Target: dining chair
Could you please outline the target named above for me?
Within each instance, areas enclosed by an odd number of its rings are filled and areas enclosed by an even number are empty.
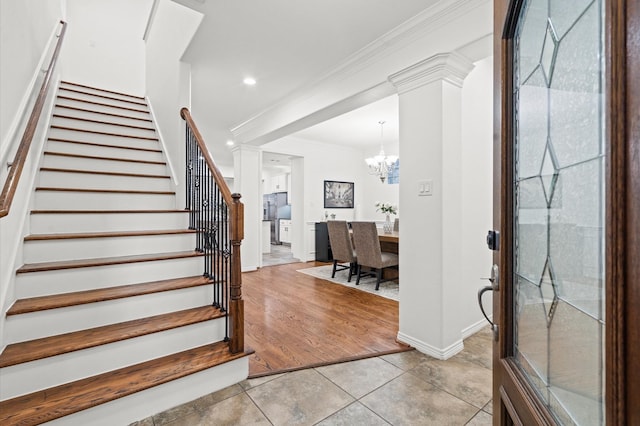
[[[358,285],[362,274],[361,267],[364,266],[376,269],[376,276],[377,280],[375,290],[379,289],[383,269],[389,267],[399,265],[398,255],[393,253],[383,252],[381,250],[378,234],[375,222],[351,222],[353,233],[353,238],[355,249],[358,255],[356,272],[357,276],[356,286]]]
[[[334,278],[336,271],[341,271],[349,268],[348,282],[350,282],[351,278],[356,272],[357,258],[356,253],[352,244],[350,233],[348,227],[347,222],[342,220],[331,220],[327,222],[327,226],[333,258],[333,268],[331,277]],[[347,263],[348,261],[349,265],[338,265],[341,263]]]
[[[395,218],[393,227],[393,231],[395,232],[399,232],[399,218]]]

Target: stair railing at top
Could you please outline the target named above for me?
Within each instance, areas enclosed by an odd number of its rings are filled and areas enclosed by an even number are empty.
[[[37,97],[22,138],[15,155],[1,194],[0,195],[0,218],[8,215],[11,207],[12,202],[18,186],[19,182],[40,117],[49,89],[54,70],[60,51],[66,30],[67,23],[60,20],[61,28],[60,32],[57,36],[58,40],[47,70],[44,77],[43,82]]]
[[[179,113],[186,123],[186,133],[185,137],[186,159],[185,171],[186,177],[186,208],[189,212],[189,228],[197,231],[196,250],[204,254],[204,276],[212,280],[214,288],[213,305],[226,312],[227,325],[226,330],[231,352],[236,353],[244,351],[244,309],[241,290],[241,243],[244,231],[244,204],[240,201],[241,195],[236,193],[232,194],[222,175],[213,160],[199,131],[196,126],[188,109],[183,107]]]

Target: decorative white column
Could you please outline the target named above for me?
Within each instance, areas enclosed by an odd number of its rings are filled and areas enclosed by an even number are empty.
[[[244,204],[244,237],[241,252],[242,271],[252,271],[261,266],[261,236],[262,214],[262,191],[261,186],[262,152],[260,148],[248,145],[237,145],[232,149],[234,161],[234,187],[233,192],[241,193],[241,200]]]
[[[464,80],[474,65],[462,56],[454,53],[436,55],[390,76],[389,81],[397,88],[399,96],[400,154],[401,161],[399,202],[402,213],[402,225],[400,231],[400,319],[398,339],[412,345],[422,352],[441,359],[447,359],[462,349],[461,324],[456,319],[456,299],[465,284],[461,282],[461,271],[464,265],[460,264],[462,247],[461,226],[462,193],[461,188],[461,130],[462,122],[461,91]]]

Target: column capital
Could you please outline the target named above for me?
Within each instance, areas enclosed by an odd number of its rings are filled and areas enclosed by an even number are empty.
[[[463,56],[455,52],[437,54],[389,76],[388,79],[396,88],[399,93],[404,93],[436,81],[446,81],[461,88],[466,77],[474,67],[473,63]]]
[[[237,144],[232,147],[231,147],[230,151],[233,153],[240,152],[262,152],[262,148],[261,147],[247,144]]]

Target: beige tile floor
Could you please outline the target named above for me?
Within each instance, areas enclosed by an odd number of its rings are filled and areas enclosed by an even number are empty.
[[[290,245],[285,244],[277,245],[271,244],[271,252],[262,254],[262,267],[298,262],[301,260],[293,257]]]
[[[466,339],[463,351],[446,361],[440,361],[416,351],[406,352],[248,380],[137,422],[131,426],[190,425],[371,425],[492,425],[491,396],[491,336],[488,327]]]

